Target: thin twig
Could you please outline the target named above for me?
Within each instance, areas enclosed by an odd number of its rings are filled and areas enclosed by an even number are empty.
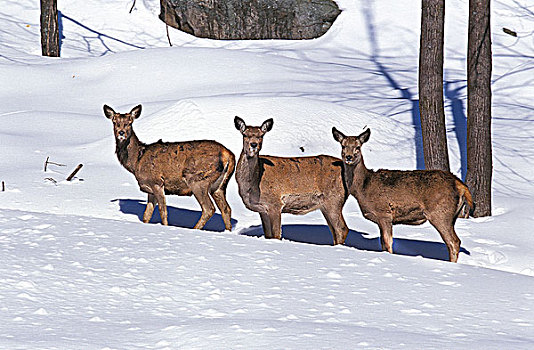
[[[171,47],[173,46],[171,42],[170,36],[169,33],[169,27],[170,26],[166,25],[166,31],[169,44]]]
[[[80,169],[82,168],[83,164],[79,164],[72,173],[68,176],[66,180],[69,181],[71,181],[73,177],[77,174]]]
[[[5,190],[5,183],[6,182],[2,181],[2,192],[6,191]]]
[[[503,28],[503,32],[514,37],[517,37],[517,32],[514,31],[507,28]]]
[[[136,2],[136,0],[134,0],[131,8],[129,12],[129,13],[133,13],[132,12],[135,6]]]
[[[44,179],[50,181],[55,185],[57,185],[57,181],[54,179],[50,177]]]
[[[49,156],[48,156],[45,162],[44,169],[44,173],[45,171],[46,173],[48,164],[50,164],[58,166],[67,166],[64,164],[62,164],[49,161]]]

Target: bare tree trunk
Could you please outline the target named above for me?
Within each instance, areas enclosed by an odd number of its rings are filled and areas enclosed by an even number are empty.
[[[57,0],[40,0],[41,8],[41,15],[40,19],[41,29],[41,38],[42,56],[60,57],[59,37],[58,13],[57,8]]]
[[[490,17],[490,0],[469,0],[469,22],[467,72],[468,103],[467,114],[467,169],[466,182],[472,193],[475,204],[474,217],[491,215],[492,152],[491,137],[491,81],[492,63]]]
[[[449,170],[449,161],[446,135],[443,92],[443,62],[444,30],[445,0],[422,0],[422,7],[419,68],[419,106],[422,131],[425,167],[427,169]]]

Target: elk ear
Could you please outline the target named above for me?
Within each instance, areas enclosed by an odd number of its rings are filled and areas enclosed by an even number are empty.
[[[344,140],[346,136],[334,127],[332,127],[332,133],[335,140],[340,143]]]
[[[269,118],[269,119],[263,122],[261,126],[261,129],[263,133],[265,133],[271,130],[274,122],[272,118]]]
[[[140,115],[142,110],[142,106],[139,104],[130,111],[131,116],[135,119],[137,119]]]
[[[104,105],[103,108],[105,116],[109,119],[111,119],[116,113],[112,108],[107,105]]]
[[[244,132],[246,128],[246,124],[245,124],[244,120],[237,116],[235,116],[234,121],[235,128],[241,132],[242,133]]]
[[[358,136],[359,141],[362,143],[362,144],[368,141],[370,136],[370,129],[368,129]]]

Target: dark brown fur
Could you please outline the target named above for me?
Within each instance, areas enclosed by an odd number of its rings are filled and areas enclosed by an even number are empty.
[[[246,126],[243,120],[236,116],[235,121],[236,128],[243,134],[243,148],[236,169],[236,179],[239,189],[239,193],[246,207],[251,210],[259,213],[262,221],[265,237],[281,239],[281,213],[304,214],[319,209],[325,217],[333,236],[334,244],[341,244],[345,241],[348,231],[341,211],[348,196],[342,177],[343,173],[342,163],[339,158],[323,155],[308,157],[293,157],[289,158],[259,155],[265,133],[272,128],[272,119],[265,121],[261,127]]]
[[[209,196],[210,194],[220,211],[227,230],[231,230],[231,209],[226,200],[226,187],[235,169],[235,157],[233,153],[217,142],[208,140],[168,143],[161,140],[155,143],[149,144],[141,143],[132,128],[132,123],[142,113],[140,104],[129,113],[121,114],[114,111],[109,106],[104,106],[104,114],[113,121],[116,144],[116,153],[120,163],[130,172],[134,174],[142,191],[148,193],[148,201],[143,217],[143,222],[149,222],[152,216],[156,202],[159,208],[162,224],[168,224],[165,194],[171,194],[185,196],[194,195],[202,208],[202,215],[194,228],[201,229],[216,210]]]
[[[358,136],[346,136],[333,127],[333,136],[342,146],[342,154],[348,190],[357,200],[364,216],[379,225],[381,238],[382,249],[392,253],[393,240],[392,235],[392,224],[399,224],[420,225],[428,220],[437,229],[448,248],[450,261],[457,262],[460,246],[460,241],[454,230],[454,224],[461,210],[466,205],[473,209],[473,203],[471,195],[466,185],[450,172],[435,170],[402,171],[396,170],[382,170],[374,171],[366,168],[361,152],[361,146],[369,139],[370,129]]]

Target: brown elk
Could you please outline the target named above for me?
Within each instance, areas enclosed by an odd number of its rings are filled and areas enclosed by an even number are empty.
[[[428,220],[439,232],[449,251],[449,258],[451,262],[457,262],[461,242],[454,229],[455,222],[464,205],[473,208],[472,196],[467,186],[455,176],[449,172],[438,170],[418,170],[414,171],[382,170],[374,171],[366,168],[361,151],[362,145],[370,139],[370,128],[358,136],[345,136],[333,126],[332,131],[335,140],[341,144],[345,176],[348,190],[357,200],[364,217],[378,224],[380,231],[380,239],[383,250],[393,253],[393,246],[392,225],[397,224],[420,225]]]
[[[334,244],[343,244],[348,234],[348,229],[342,214],[342,210],[348,195],[342,178],[343,174],[342,162],[339,158],[323,155],[307,157],[294,157],[290,158],[270,156],[260,156],[264,135],[273,128],[273,119],[268,119],[259,127],[246,125],[242,119],[236,116],[234,120],[235,126],[243,136],[243,148],[236,169],[236,178],[240,195],[247,208],[260,214],[265,237],[281,239],[281,213],[304,214],[319,209],[326,219],[333,236]]]
[[[227,185],[235,169],[235,157],[233,153],[217,142],[209,140],[205,140],[169,143],[160,141],[150,144],[144,144],[137,137],[132,127],[133,121],[139,117],[142,109],[141,105],[136,106],[128,113],[117,113],[110,107],[104,104],[104,113],[106,117],[112,120],[116,144],[116,153],[119,161],[127,170],[135,175],[141,191],[148,193],[148,199],[142,222],[150,222],[156,203],[158,205],[162,224],[168,225],[167,211],[165,194],[172,194],[184,196],[194,196],[202,208],[202,214],[194,228],[201,229],[212,216],[215,210],[210,194],[214,200],[221,213],[226,229],[231,231],[231,209],[226,200],[226,191]]]

